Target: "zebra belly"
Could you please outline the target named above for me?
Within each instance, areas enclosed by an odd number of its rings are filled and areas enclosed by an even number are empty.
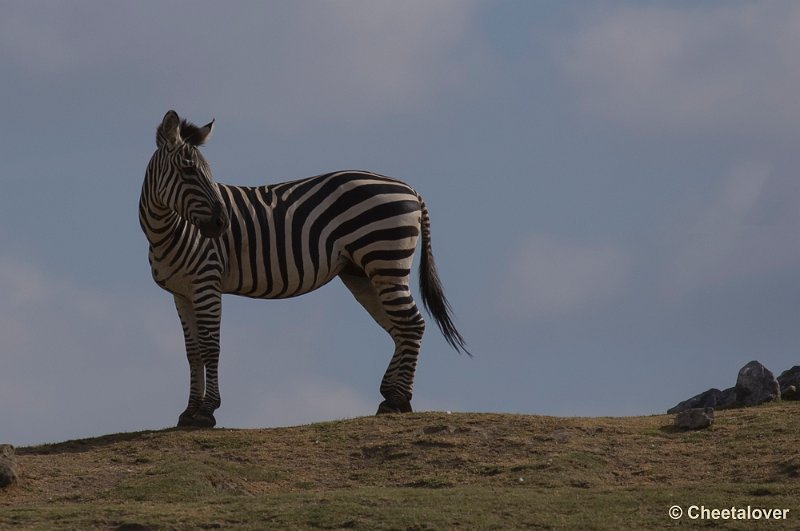
[[[266,268],[272,264],[266,256],[257,266],[258,270],[255,275],[249,274],[243,274],[243,269],[238,269],[233,275],[231,270],[222,280],[222,293],[232,294],[261,299],[277,299],[294,297],[308,293],[321,287],[329,282],[338,275],[348,262],[344,259],[339,259],[323,268],[305,272],[302,279],[297,269],[289,269],[284,276],[278,266],[267,275]]]

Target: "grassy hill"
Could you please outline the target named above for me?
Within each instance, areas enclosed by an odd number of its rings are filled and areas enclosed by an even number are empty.
[[[787,521],[715,521],[731,529],[800,528],[800,402],[718,412],[716,423],[707,431],[683,432],[672,429],[670,416],[611,418],[563,418],[498,414],[458,414],[428,413],[361,418],[289,428],[242,430],[171,430],[130,433],[17,449],[21,470],[19,483],[0,495],[0,527],[80,529],[223,529],[232,528],[320,529],[583,528],[661,528],[686,524],[711,525],[714,520],[669,519],[670,506],[718,508],[789,508]]]

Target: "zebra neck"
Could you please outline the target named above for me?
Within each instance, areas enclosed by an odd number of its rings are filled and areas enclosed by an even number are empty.
[[[175,235],[181,234],[193,229],[190,223],[173,210],[165,208],[161,208],[150,205],[140,204],[140,223],[145,234],[151,246],[154,250],[164,246],[170,246]]]

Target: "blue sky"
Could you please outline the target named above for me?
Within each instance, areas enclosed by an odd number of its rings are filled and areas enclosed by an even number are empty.
[[[491,411],[576,416],[654,414],[706,388],[731,386],[741,365],[756,358],[777,373],[799,363],[800,281],[800,159],[800,5],[793,2],[512,2],[422,0],[402,2],[18,2],[4,5],[0,27],[2,119],[0,221],[0,443],[28,444],[174,425],[189,393],[180,326],[169,295],[152,282],[136,211],[144,169],[154,149],[155,127],[169,108],[200,124],[216,117],[215,135],[203,150],[219,182],[251,185],[288,180],[344,168],[368,169],[403,179],[423,193],[432,215],[434,253],[458,323],[475,357],[458,356],[429,326],[418,368],[414,404],[418,410]],[[220,427],[278,426],[372,414],[380,400],[378,386],[393,344],[336,280],[317,292],[288,301],[256,301],[228,296],[223,300]]]

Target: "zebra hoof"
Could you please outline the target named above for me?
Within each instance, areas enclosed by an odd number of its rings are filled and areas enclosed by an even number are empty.
[[[376,415],[396,413],[409,413],[413,411],[409,400],[405,399],[400,399],[388,400],[388,399],[381,402],[377,411]]]
[[[177,427],[181,428],[182,427],[192,427],[194,424],[194,417],[195,413],[193,412],[184,411],[179,417]]]
[[[191,426],[201,428],[213,428],[216,424],[216,420],[213,414],[207,414],[202,412],[198,412],[192,419]]]

